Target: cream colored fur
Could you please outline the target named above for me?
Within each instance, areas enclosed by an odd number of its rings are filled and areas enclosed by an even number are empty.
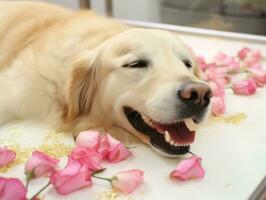
[[[130,106],[142,113],[146,114],[156,121],[164,123],[175,123],[177,105],[174,103],[176,96],[175,92],[183,81],[190,80],[199,81],[197,65],[190,50],[173,34],[165,31],[156,30],[132,29],[114,21],[97,15],[90,11],[73,11],[52,5],[30,2],[16,2],[0,1],[0,89],[1,93],[0,100],[0,124],[16,119],[38,119],[56,129],[76,133],[85,129],[104,127],[108,129],[112,126],[113,134],[118,133],[124,138],[128,131],[149,144],[148,138],[134,130],[127,120],[122,110],[125,105]],[[137,69],[123,68],[122,65],[143,57],[150,59],[151,68],[143,69]],[[183,57],[192,61],[193,69],[187,69],[182,61]]]

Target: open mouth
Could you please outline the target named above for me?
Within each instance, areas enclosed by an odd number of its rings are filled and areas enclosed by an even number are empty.
[[[138,112],[129,107],[124,107],[124,112],[128,120],[133,127],[138,131],[146,135],[150,138],[150,142],[153,148],[168,155],[180,155],[188,153],[190,148],[190,144],[194,142],[195,136],[195,132],[190,124],[191,119],[185,119],[182,121],[170,124],[163,124],[156,122],[150,118],[146,115]]]

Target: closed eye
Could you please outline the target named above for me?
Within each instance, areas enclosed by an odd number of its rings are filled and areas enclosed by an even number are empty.
[[[149,61],[142,59],[138,60],[137,60],[127,64],[126,64],[121,67],[130,68],[144,68],[148,67],[149,63]]]
[[[192,68],[192,63],[188,60],[183,60],[184,65],[188,68]]]

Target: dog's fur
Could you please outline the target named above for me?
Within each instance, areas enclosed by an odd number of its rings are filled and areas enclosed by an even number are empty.
[[[77,133],[82,130],[98,127],[120,127],[136,135],[144,141],[148,143],[147,137],[140,134],[129,124],[122,110],[125,105],[130,106],[137,110],[146,114],[156,121],[164,123],[171,123],[177,121],[178,103],[176,99],[176,91],[182,82],[189,80],[198,81],[198,68],[191,52],[175,35],[165,31],[155,30],[133,29],[125,26],[110,19],[98,16],[91,11],[73,11],[44,3],[28,2],[10,2],[0,1],[0,8],[0,113],[0,125],[9,120],[31,118],[43,120],[58,129]],[[122,66],[141,57],[149,59],[151,67],[138,69],[133,69]],[[189,59],[192,65],[192,69],[187,69],[181,59]]]

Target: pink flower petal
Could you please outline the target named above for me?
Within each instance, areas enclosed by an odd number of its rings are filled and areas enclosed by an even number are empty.
[[[211,110],[214,115],[220,115],[224,113],[225,113],[226,109],[224,99],[223,97],[212,97],[211,100]]]
[[[251,95],[255,93],[256,91],[257,86],[256,85],[253,80],[249,79],[248,80],[244,80],[234,83],[233,82],[232,88],[235,94],[246,95]]]
[[[246,47],[243,47],[237,54],[238,57],[242,60],[246,58],[248,53],[252,50],[251,49]]]
[[[206,69],[209,67],[206,62],[204,57],[200,56],[201,57],[197,57],[198,62],[200,69],[204,71]]]
[[[131,152],[126,149],[122,143],[114,138],[110,135],[108,134],[104,134],[106,135],[103,135],[100,141],[100,146],[98,150],[98,152],[102,155],[104,159],[106,159],[110,162],[115,163],[125,159],[132,154],[131,153]]]
[[[240,70],[240,65],[238,61],[237,63],[237,61],[233,59],[232,61],[231,59],[231,61],[227,63],[227,68],[229,72],[239,72]]]
[[[252,68],[253,69],[249,69],[249,71],[251,74],[250,76],[255,82],[258,86],[262,86],[262,85],[266,84],[266,71],[262,69]]]
[[[77,138],[76,139],[76,144],[82,146],[83,146],[94,149],[95,150],[97,150],[99,146],[100,135],[99,132],[90,130],[86,131],[84,131],[80,133],[79,134]]]
[[[58,193],[64,195],[68,194],[72,192],[92,185],[90,172],[85,165],[81,164],[79,161],[69,158],[67,166],[63,169],[55,172],[51,175],[50,180],[53,185]]]
[[[223,66],[227,67],[229,65],[233,63],[235,63],[235,61],[233,57],[231,56],[229,56],[222,52],[219,52],[215,55],[214,60],[215,64],[219,66]]]
[[[211,81],[208,83],[212,91],[212,95],[216,97],[220,97],[224,96],[225,93],[224,89],[224,85],[223,85],[219,82],[213,81]]]
[[[181,161],[177,166],[171,173],[170,176],[171,178],[183,181],[189,180],[190,179],[203,178],[205,174],[205,172],[201,164],[201,158],[200,158],[196,156],[193,156]]]
[[[134,169],[135,170],[131,170],[118,173],[112,178],[112,186],[116,189],[123,193],[128,194],[132,193],[143,181],[143,176],[144,172],[140,170]]]
[[[250,68],[254,68],[260,65],[262,61],[263,58],[259,50],[250,50],[252,51],[248,52],[244,60],[243,61],[244,66]]]
[[[26,193],[27,191],[23,184],[22,185],[21,181],[15,178],[6,178],[0,177],[0,199],[3,200],[26,200]]]
[[[16,153],[14,151],[10,150],[9,150],[5,148],[0,147],[0,167],[7,165],[15,160],[16,156]]]
[[[212,80],[220,78],[226,78],[229,76],[226,74],[228,70],[228,68],[224,67],[216,67],[214,68],[209,68],[204,71],[204,77],[206,77],[206,80]]]
[[[253,50],[255,51],[251,51],[250,55],[251,54],[250,56],[255,60],[258,62],[260,62],[263,58],[261,53],[260,50]]]
[[[102,169],[101,163],[102,159],[102,156],[93,149],[82,146],[76,146],[72,151],[70,156],[71,158],[72,159],[78,161],[82,164],[89,168],[87,169],[92,171]]]
[[[52,173],[58,165],[59,161],[59,160],[54,158],[39,151],[34,151],[32,154],[32,155],[26,163],[25,166],[25,172],[29,173],[33,172],[34,176],[34,177],[38,177],[42,176],[46,174]]]

